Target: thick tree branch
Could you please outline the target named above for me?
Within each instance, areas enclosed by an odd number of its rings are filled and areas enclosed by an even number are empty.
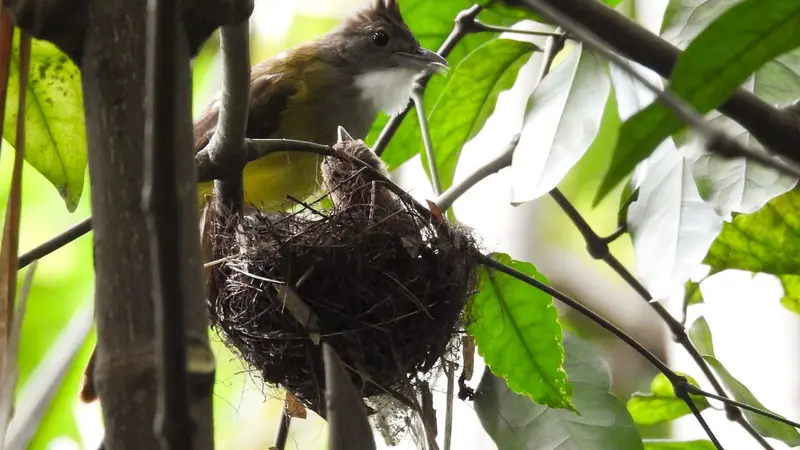
[[[504,0],[508,5],[520,5],[539,13],[544,13],[538,7],[543,4],[560,12],[591,31],[624,56],[658,73],[665,78],[669,77],[680,54],[680,50],[602,3],[594,0]],[[800,162],[800,126],[790,113],[771,106],[751,93],[739,88],[729,100],[719,107],[720,111],[740,124],[767,148],[796,162]]]
[[[36,38],[46,40],[55,44],[78,64],[82,60],[90,18],[91,0],[2,0],[13,16],[15,24]],[[203,43],[220,26],[237,24],[248,18],[252,12],[254,5],[253,0],[184,0],[182,4],[182,20],[188,41],[190,55],[195,55]]]

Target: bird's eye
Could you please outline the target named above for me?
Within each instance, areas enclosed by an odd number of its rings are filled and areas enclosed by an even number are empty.
[[[378,31],[373,34],[372,38],[375,44],[381,47],[382,47],[388,44],[389,40],[389,36],[383,31]]]

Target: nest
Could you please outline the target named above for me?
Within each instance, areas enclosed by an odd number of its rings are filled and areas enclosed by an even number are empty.
[[[400,198],[353,161],[328,156],[322,164],[323,181],[332,205],[326,208],[299,202],[295,212],[254,212],[232,226],[217,215],[217,233],[214,238],[214,257],[226,260],[211,272],[216,297],[210,304],[212,322],[226,343],[268,382],[284,386],[319,415],[325,415],[324,376],[320,340],[330,343],[348,367],[354,384],[366,398],[383,395],[408,396],[445,353],[454,333],[460,329],[464,305],[474,288],[478,251],[472,233],[431,217]],[[337,144],[341,151],[361,159],[380,171],[384,170],[378,158],[358,140]]]

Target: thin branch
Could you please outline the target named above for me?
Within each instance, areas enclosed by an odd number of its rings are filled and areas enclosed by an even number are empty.
[[[280,414],[278,428],[276,435],[275,442],[273,446],[274,450],[284,450],[287,443],[292,418],[288,410],[287,404],[285,400]]]
[[[438,167],[430,135],[430,129],[428,125],[424,104],[424,87],[419,83],[415,83],[412,92],[412,100],[416,109],[426,155],[428,162],[428,166],[431,178],[431,184],[435,195],[439,196],[442,193],[441,182],[438,171]]]
[[[788,164],[748,147],[713,126],[687,102],[667,89],[660,89],[631,67],[630,63],[613,49],[594,32],[562,12],[545,0],[526,0],[531,7],[546,18],[556,23],[597,53],[601,55],[625,71],[655,94],[662,104],[672,110],[681,120],[690,125],[703,135],[708,141],[707,149],[726,157],[743,156],[791,176],[800,178],[800,168],[795,164]]]
[[[669,77],[681,52],[679,49],[602,3],[594,0],[546,0],[550,10],[555,8],[595,33],[606,42],[615,48],[619,53],[667,78]],[[753,94],[742,89],[737,89],[731,97],[717,109],[740,124],[760,142],[772,150],[796,162],[800,162],[800,128],[790,113],[774,107]],[[522,5],[536,12],[543,1],[534,0],[504,0],[509,5]]]
[[[243,172],[246,162],[245,138],[249,104],[250,72],[249,21],[245,21],[238,25],[221,27],[220,48],[223,55],[223,68],[222,73],[223,85],[216,131],[207,146],[209,148],[208,157],[218,166],[225,166],[232,169],[228,176],[214,180],[214,194],[228,210],[241,214],[243,203]]]
[[[513,154],[519,141],[520,135],[516,134],[512,139],[505,151],[487,163],[479,167],[462,181],[453,185],[440,195],[434,202],[441,211],[449,209],[458,198],[478,183],[489,176],[511,165]]]
[[[442,358],[442,361],[447,379],[446,399],[445,418],[445,424],[443,450],[451,450],[453,415],[454,389],[455,385],[455,363]]]
[[[718,394],[727,398],[727,394],[711,369],[690,340],[682,324],[671,315],[662,304],[653,301],[651,294],[633,274],[611,254],[607,241],[595,233],[588,223],[560,191],[556,188],[551,191],[550,195],[562,209],[582,235],[587,245],[587,250],[592,257],[603,261],[613,270],[650,305],[669,328],[675,341],[679,343],[684,348],[704,374]],[[729,419],[736,422],[744,428],[766,448],[771,448],[743,417],[740,410],[728,405],[726,411]]]
[[[720,401],[728,405],[733,405],[751,412],[783,423],[796,428],[800,428],[800,423],[786,418],[770,411],[759,408],[734,400],[730,398],[717,395],[703,390],[689,383],[687,383],[686,389],[690,394],[702,396]]]
[[[708,424],[703,417],[690,395],[684,390],[676,390],[675,393],[677,397],[682,399],[688,406],[693,414],[697,419],[706,434],[710,439],[712,443],[718,450],[723,448],[712,431]]]
[[[18,260],[17,270],[21,270],[36,260],[41,259],[91,231],[91,216],[44,243],[22,255]]]
[[[453,29],[439,49],[437,53],[446,58],[455,47],[464,37],[470,33],[471,27],[477,16],[483,9],[483,6],[476,4],[458,14],[455,20],[455,24]],[[404,111],[390,119],[381,132],[372,148],[375,153],[380,156],[386,148],[411,108],[411,102]],[[420,77],[417,81],[424,89],[433,74],[427,74]]]
[[[470,24],[470,32],[487,32],[508,33],[533,36],[552,37],[559,38],[565,35],[562,33],[554,32],[532,31],[534,30],[516,29],[488,24],[476,19]]]

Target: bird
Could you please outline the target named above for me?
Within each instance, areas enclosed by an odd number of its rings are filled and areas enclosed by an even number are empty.
[[[332,145],[336,143],[340,126],[347,130],[349,140],[365,138],[381,111],[393,116],[402,112],[409,102],[415,80],[420,73],[445,72],[449,67],[446,59],[434,52],[422,47],[402,17],[397,0],[372,0],[369,4],[357,11],[328,33],[316,39],[273,56],[251,67],[250,100],[246,130],[246,138],[283,138]],[[243,175],[244,200],[248,205],[263,209],[284,209],[288,195],[302,199],[314,193],[319,183],[321,157],[314,154],[295,152],[276,152],[246,164]],[[208,144],[216,129],[219,112],[219,98],[215,98],[194,121],[194,152],[199,152]],[[97,399],[94,381],[95,352],[93,352],[84,374],[80,397],[86,403]],[[212,190],[212,182],[198,184],[198,204],[202,207]]]
[[[340,25],[321,37],[278,54],[255,65],[251,68],[250,101],[246,133],[247,138],[283,138],[331,145],[336,142],[338,126],[344,127],[354,139],[364,139],[380,113],[395,115],[403,111],[409,102],[416,77],[423,72],[444,72],[449,68],[446,59],[434,52],[422,47],[402,17],[397,0],[372,0],[369,4],[345,19]],[[265,209],[279,208],[287,203],[287,195],[302,199],[312,194],[319,185],[320,156],[298,152],[277,152],[248,163],[243,172],[244,202]],[[214,99],[194,123],[194,149],[197,153],[206,146],[215,132],[219,110],[219,99]],[[199,184],[198,200],[201,205],[205,203],[204,198],[211,193],[212,183]]]

